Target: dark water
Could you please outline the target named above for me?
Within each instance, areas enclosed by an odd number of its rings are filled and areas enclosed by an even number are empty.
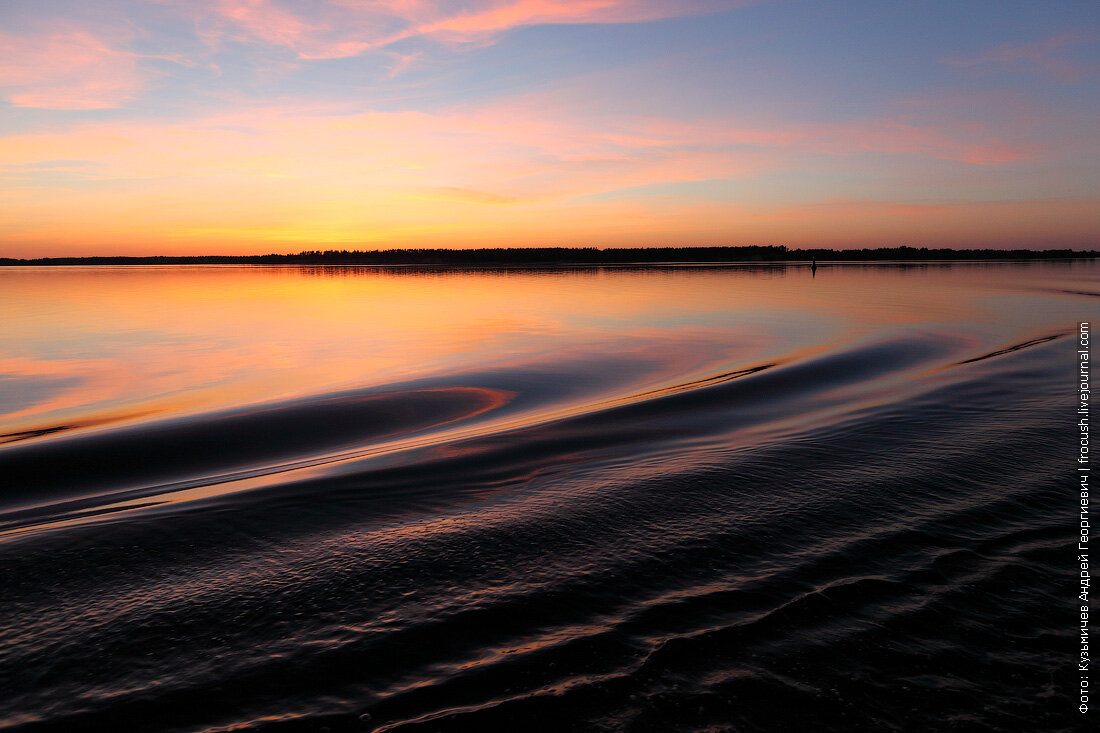
[[[792,268],[665,268],[483,273],[289,268],[12,269],[0,271],[0,593],[0,729],[17,731],[1074,731],[1073,468],[1075,324],[1097,314],[1100,271],[1093,263],[917,265]]]

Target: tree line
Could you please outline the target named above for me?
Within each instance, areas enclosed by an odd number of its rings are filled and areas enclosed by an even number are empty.
[[[827,249],[794,249],[780,246],[703,246],[632,248],[560,247],[449,249],[395,249],[372,251],[346,250],[309,250],[291,254],[171,256],[103,256],[35,258],[28,259],[0,258],[0,265],[137,265],[200,264],[415,265],[507,266],[666,263],[728,263],[782,261],[909,261],[1096,258],[1099,252],[1069,250],[916,248],[908,246],[843,250]]]

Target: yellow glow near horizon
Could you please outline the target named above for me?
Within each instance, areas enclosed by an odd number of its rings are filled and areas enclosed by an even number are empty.
[[[619,246],[699,245],[1092,247],[1100,224],[1100,203],[1093,182],[1100,147],[1085,100],[1094,41],[1073,31],[1015,46],[992,38],[949,55],[919,48],[881,61],[900,67],[889,91],[872,71],[789,41],[776,56],[726,38],[756,38],[738,3],[601,0],[597,2],[478,0],[468,3],[299,3],[291,0],[197,1],[133,5],[102,20],[75,4],[64,20],[48,11],[14,13],[0,41],[10,54],[0,62],[0,117],[0,256],[151,254],[246,254],[303,249],[560,245]],[[833,88],[820,89],[806,68],[831,68]],[[641,40],[656,27],[669,32],[667,49]],[[826,39],[848,27],[838,15],[836,26],[812,30]],[[882,37],[902,32],[883,17]],[[556,32],[521,32],[532,26],[554,27]]]

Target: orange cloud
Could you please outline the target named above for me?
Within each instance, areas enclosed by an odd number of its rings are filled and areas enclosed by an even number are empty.
[[[0,153],[10,166],[30,166],[44,160],[77,159],[95,150],[96,167],[72,171],[72,177],[98,181],[150,179],[233,181],[267,189],[261,178],[287,189],[316,185],[351,187],[363,191],[432,191],[469,202],[529,201],[562,198],[649,184],[734,177],[767,168],[773,157],[758,151],[725,149],[724,141],[684,135],[634,144],[637,134],[608,139],[603,133],[593,132],[583,120],[546,118],[517,110],[452,111],[434,114],[413,111],[346,114],[304,114],[291,110],[268,108],[208,118],[185,126],[155,122],[104,122],[79,125],[65,132],[31,133],[0,138]],[[690,132],[706,135],[706,126]]]
[[[598,235],[601,242],[636,242],[653,218],[649,202],[583,201],[583,197],[660,184],[743,179],[797,165],[802,154],[853,155],[869,150],[986,163],[1011,161],[1019,152],[989,137],[983,127],[921,128],[891,121],[795,126],[773,130],[743,127],[721,120],[638,119],[624,116],[592,119],[562,107],[555,116],[523,99],[520,104],[436,112],[349,112],[337,105],[312,109],[265,107],[213,116],[184,125],[155,121],[87,122],[62,131],[14,134],[0,139],[0,158],[6,161],[9,184],[0,194],[0,230],[8,242],[206,243],[203,249],[236,249],[230,242],[267,242],[280,248],[301,249],[324,243],[341,246],[378,246],[414,242],[424,244],[501,239],[523,232],[543,243]],[[817,210],[790,209],[768,223],[924,213],[928,205],[902,203],[870,209],[832,202]],[[662,227],[679,238],[712,240],[716,232],[696,231],[690,214],[677,209],[681,223]],[[33,177],[49,175],[51,186],[34,186]],[[713,211],[705,221],[722,220]]]
[[[815,210],[792,208],[766,215],[725,204],[726,210],[738,212],[733,223],[717,208],[699,218],[682,206],[655,214],[656,186],[711,181],[745,181],[766,173],[792,172],[788,194],[755,193],[750,185],[737,184],[745,200],[800,200],[800,173],[822,156],[860,156],[866,153],[959,161],[968,165],[1004,165],[1039,153],[1026,141],[1000,138],[982,124],[931,119],[921,126],[897,119],[870,119],[840,123],[750,123],[734,118],[641,117],[593,110],[566,91],[519,96],[487,106],[421,111],[363,111],[351,102],[254,106],[188,120],[122,120],[85,122],[65,128],[0,136],[0,237],[11,243],[81,243],[91,252],[139,246],[145,251],[238,251],[242,241],[267,249],[306,249],[319,245],[356,246],[556,243],[722,242],[733,232],[762,238],[783,231],[802,238],[813,233],[790,228],[792,222],[825,221],[838,231],[843,217],[876,221],[926,212],[927,202],[904,202],[867,209],[829,202]],[[625,202],[625,189],[649,187],[641,201]],[[309,31],[288,23],[288,34]]]
[[[636,217],[653,232],[667,233],[661,241],[680,243],[782,244],[803,247],[850,248],[907,245],[932,247],[1055,248],[1062,247],[1095,248],[1095,231],[1100,225],[1100,199],[1094,197],[1048,199],[900,201],[856,199],[839,199],[821,202],[760,204],[721,202],[658,201]]]

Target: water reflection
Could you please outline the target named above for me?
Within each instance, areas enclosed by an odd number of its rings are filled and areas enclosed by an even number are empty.
[[[1006,293],[1018,300],[1011,322],[1027,327],[1042,303],[1042,286],[1065,291],[1092,266],[1055,262],[1019,266],[1004,263],[822,264],[818,279],[808,280],[804,266],[787,265],[460,270],[439,268],[265,267],[4,268],[0,302],[7,317],[0,326],[0,378],[5,435],[42,431],[56,425],[88,426],[371,385],[554,354],[629,355],[641,345],[675,352],[684,362],[669,368],[689,374],[710,364],[773,358],[800,346],[847,337],[882,324],[959,323],[988,320],[984,300]],[[1021,290],[1035,293],[1030,304],[1019,302]]]
[[[1069,582],[1064,561],[1064,397],[1074,329],[1100,295],[1100,272],[1093,263],[985,263],[783,266],[460,270],[327,267],[0,268],[0,576],[8,601],[0,610],[0,727],[33,730],[457,730],[879,730],[975,719],[989,729],[1058,730],[1040,691],[1064,668],[1063,630],[1048,612]]]

